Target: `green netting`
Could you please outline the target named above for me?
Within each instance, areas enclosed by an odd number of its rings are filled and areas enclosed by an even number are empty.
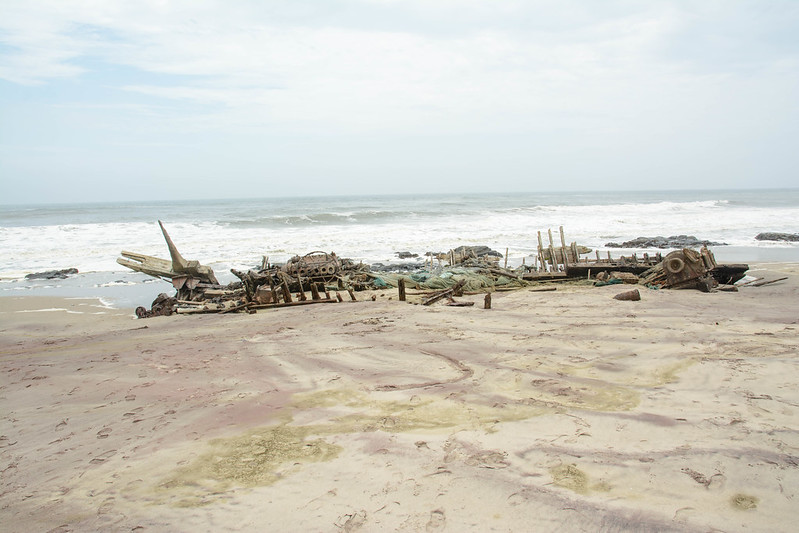
[[[400,278],[405,279],[406,287],[427,290],[442,290],[453,286],[463,279],[465,291],[478,291],[499,286],[506,287],[521,287],[526,285],[525,281],[505,276],[495,277],[483,274],[475,270],[460,268],[451,268],[437,274],[423,273],[406,274],[388,273],[366,273],[369,277],[375,288],[397,287]]]

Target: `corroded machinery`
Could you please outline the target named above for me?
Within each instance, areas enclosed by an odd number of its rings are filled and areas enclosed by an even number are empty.
[[[291,276],[296,277],[304,277],[316,281],[333,281],[341,274],[341,262],[335,253],[328,253],[320,251],[315,251],[302,256],[295,256],[288,261],[284,268],[285,272]]]

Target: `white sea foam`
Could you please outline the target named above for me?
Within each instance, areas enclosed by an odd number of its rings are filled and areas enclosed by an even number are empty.
[[[603,250],[609,241],[620,242],[642,236],[652,237],[685,234],[740,247],[799,249],[796,243],[757,242],[753,237],[761,231],[799,232],[799,192],[719,192],[697,193],[596,193],[548,195],[439,196],[262,200],[205,202],[198,206],[190,204],[153,204],[145,206],[75,206],[61,210],[41,208],[35,213],[2,213],[0,231],[0,276],[3,285],[32,272],[72,267],[84,272],[122,272],[126,270],[115,262],[122,250],[167,258],[168,252],[156,220],[165,218],[165,225],[184,256],[212,266],[225,278],[229,268],[252,268],[265,254],[274,262],[282,262],[297,254],[320,250],[368,262],[396,261],[395,251],[440,252],[460,245],[484,244],[501,251],[508,248],[513,263],[536,252],[537,231],[552,228],[559,243],[558,226],[564,226],[567,240]]]

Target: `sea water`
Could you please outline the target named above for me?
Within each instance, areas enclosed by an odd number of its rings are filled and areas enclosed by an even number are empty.
[[[213,267],[222,283],[235,280],[228,270],[255,268],[265,256],[275,264],[312,251],[336,252],[338,256],[368,263],[397,263],[397,252],[444,252],[461,245],[486,245],[502,253],[507,249],[509,265],[534,262],[538,230],[547,244],[549,228],[559,245],[559,227],[563,226],[567,240],[614,256],[647,250],[608,249],[607,244],[636,238],[685,234],[725,244],[711,247],[719,262],[799,261],[799,243],[756,241],[758,232],[799,233],[799,189],[780,190],[743,190],[594,192],[364,196],[239,199],[52,205],[0,206],[0,295],[104,296],[117,305],[148,305],[158,292],[171,292],[171,285],[133,272],[115,263],[122,250],[170,258],[157,221],[161,219],[183,256]],[[82,273],[67,280],[24,280],[27,273],[75,267]]]

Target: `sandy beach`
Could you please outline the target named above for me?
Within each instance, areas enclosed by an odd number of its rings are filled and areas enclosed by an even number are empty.
[[[493,309],[482,309],[483,296],[465,296],[475,307],[420,306],[398,301],[394,290],[358,294],[359,301],[263,311],[253,314],[175,316],[136,320],[132,311],[101,308],[91,299],[0,298],[0,531],[795,531],[799,513],[799,265],[793,264],[753,265],[749,275],[790,279],[733,293],[641,289],[641,302],[613,300],[626,287],[558,286],[557,292],[514,291],[493,294]]]

